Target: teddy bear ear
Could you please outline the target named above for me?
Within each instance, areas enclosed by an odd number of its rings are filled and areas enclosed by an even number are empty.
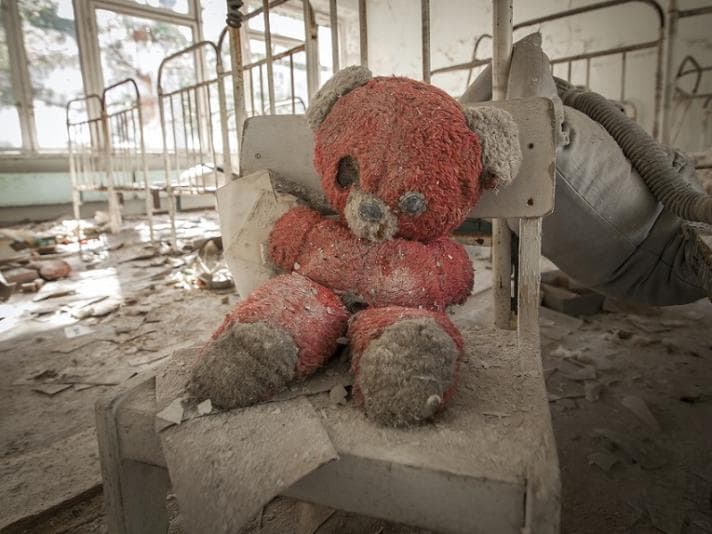
[[[483,169],[480,181],[483,189],[497,190],[508,185],[517,176],[522,160],[522,155],[517,124],[509,112],[492,105],[484,105],[475,107],[464,107],[464,112],[469,128],[478,135],[481,144]]]
[[[307,120],[310,127],[313,131],[317,130],[339,98],[345,95],[352,90],[367,83],[372,78],[372,74],[368,68],[361,66],[350,66],[340,70],[329,80],[321,87],[313,97],[306,115]]]

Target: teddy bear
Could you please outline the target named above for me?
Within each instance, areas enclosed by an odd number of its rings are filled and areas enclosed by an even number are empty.
[[[483,190],[502,188],[515,177],[522,159],[516,124],[507,112],[493,106],[465,108],[443,91],[431,85],[403,77],[374,77],[366,67],[354,66],[339,71],[314,96],[306,117],[314,136],[314,167],[320,177],[324,195],[337,215],[333,217],[301,204],[277,219],[269,235],[268,250],[272,262],[281,272],[242,300],[218,327],[194,364],[187,389],[196,400],[210,399],[214,406],[225,409],[247,406],[267,399],[296,380],[310,376],[336,354],[341,344],[349,344],[354,398],[370,419],[387,426],[409,426],[431,420],[455,393],[459,362],[463,354],[463,337],[445,312],[448,306],[465,302],[473,287],[473,267],[465,248],[448,237],[477,203]]]

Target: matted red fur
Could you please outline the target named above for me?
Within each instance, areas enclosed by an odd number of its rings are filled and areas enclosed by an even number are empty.
[[[298,376],[305,376],[314,372],[335,353],[337,346],[337,339],[345,334],[349,314],[339,298],[329,289],[299,274],[294,273],[275,277],[249,295],[247,299],[239,303],[212,335],[212,339],[218,338],[236,322],[245,323],[263,322],[286,331],[298,347],[298,356],[296,371]]]
[[[427,199],[428,211],[417,216],[399,214],[399,237],[425,241],[448,234],[461,223],[480,197],[479,176],[482,169],[479,138],[468,126],[462,110],[453,98],[433,86],[410,79],[377,77],[340,98],[334,105],[315,134],[314,164],[322,180],[323,189],[329,202],[342,214],[350,191],[336,182],[339,160],[350,155],[357,163],[361,190],[376,195],[388,205],[394,214],[398,214],[399,199],[407,192],[419,192]]]
[[[471,292],[474,275],[472,264],[464,248],[444,237],[425,243],[402,239],[374,242],[356,238],[344,224],[321,216],[316,212],[303,208],[296,208],[286,214],[276,223],[270,236],[270,249],[274,263],[288,272],[293,269],[319,283],[338,291],[355,293],[371,306],[407,306],[443,310],[450,304],[463,302]]]

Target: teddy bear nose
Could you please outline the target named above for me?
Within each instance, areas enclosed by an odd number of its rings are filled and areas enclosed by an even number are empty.
[[[361,219],[367,222],[377,222],[381,220],[383,216],[383,211],[376,200],[368,199],[360,202],[358,210],[359,216]]]

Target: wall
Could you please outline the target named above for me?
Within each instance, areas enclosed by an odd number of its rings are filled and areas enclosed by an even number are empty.
[[[515,40],[533,31],[542,31],[544,50],[552,57],[568,56],[586,51],[599,50],[657,39],[658,18],[654,10],[639,2],[520,30],[515,33]],[[369,65],[376,75],[397,75],[421,78],[420,2],[416,0],[368,0],[369,49]],[[433,69],[470,60],[475,38],[484,33],[491,33],[491,2],[466,0],[431,0],[431,65]],[[650,132],[654,116],[654,78],[656,55],[652,49],[629,53],[624,97],[635,106],[639,122]],[[681,20],[675,55],[675,69],[685,55],[692,54],[704,65],[712,65],[712,14],[701,18]],[[591,61],[590,88],[611,98],[620,99],[621,65],[620,56]],[[592,0],[514,0],[514,23],[592,3]],[[696,102],[688,113],[676,143],[685,150],[696,151],[703,148],[701,102]],[[462,94],[466,86],[467,72],[433,75],[432,82],[454,95]],[[585,61],[580,61],[572,69],[572,82],[584,84],[585,80]],[[710,4],[708,0],[680,0],[681,10]],[[485,39],[479,55],[486,58],[491,55],[491,42]],[[566,69],[563,65],[554,69],[557,76],[566,77]],[[702,88],[712,91],[712,71]],[[665,10],[667,2],[660,4]]]

